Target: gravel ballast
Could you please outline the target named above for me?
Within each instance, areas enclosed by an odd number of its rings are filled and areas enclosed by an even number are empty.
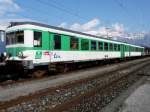
[[[136,67],[136,66],[132,67],[133,68],[123,70],[119,72],[116,72],[112,78],[112,74],[106,78],[102,77],[84,82],[81,83],[74,86],[69,86],[65,88],[60,88],[53,91],[48,94],[43,95],[37,98],[34,98],[29,101],[20,103],[21,104],[15,105],[13,106],[5,109],[1,109],[0,111],[7,112],[43,112],[50,109],[54,108],[58,105],[59,105],[68,100],[80,94],[83,94],[91,89],[101,85],[101,86],[105,83],[110,81],[113,80],[114,76],[119,77],[123,76],[124,74],[128,74],[130,71],[138,69]],[[108,92],[108,94],[100,95],[99,94],[99,93],[96,94],[92,97],[88,99],[87,99],[81,103],[82,104],[78,106],[74,106],[68,111],[78,111],[89,110],[91,111],[95,108],[92,108],[96,106],[95,111],[93,111],[94,112],[98,111],[105,105],[111,102],[118,94],[124,90],[140,78],[142,76],[138,76],[134,75],[133,76],[127,77],[128,78],[121,80],[122,81],[118,82],[118,86],[110,87],[113,91],[112,92]],[[92,102],[92,101],[96,102],[91,106],[88,102]],[[97,103],[98,105],[100,101],[101,102],[100,106],[97,107]],[[94,74],[94,72],[90,71],[92,72],[87,72],[92,74]],[[142,64],[137,66],[139,66],[139,67],[143,65]],[[42,84],[42,82],[40,83],[37,84]],[[81,107],[86,107],[86,109],[84,108]],[[48,84],[50,83],[45,83]],[[84,104],[83,106],[81,105]],[[65,78],[64,80],[66,80]],[[59,81],[61,81],[60,79]],[[86,103],[87,101],[88,103]]]

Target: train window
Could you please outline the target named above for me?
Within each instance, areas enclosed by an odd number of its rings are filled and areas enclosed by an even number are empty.
[[[125,44],[124,49],[124,51],[127,51],[127,46]]]
[[[5,41],[5,33],[2,31],[0,31],[0,41],[3,42]]]
[[[24,31],[17,31],[16,34],[17,43],[24,43]]]
[[[127,51],[129,51],[129,46],[127,46]]]
[[[117,44],[114,44],[114,51],[117,51]]]
[[[96,41],[91,41],[91,50],[96,50]]]
[[[61,49],[61,35],[57,34],[55,34],[54,37],[54,49]]]
[[[133,47],[133,51],[135,51],[135,47]]]
[[[132,51],[132,47],[130,45],[130,51]]]
[[[132,47],[130,45],[130,51],[132,51]]]
[[[103,48],[103,42],[98,42],[98,46],[99,50],[101,50],[102,52]]]
[[[15,32],[9,32],[11,33],[7,33],[6,36],[6,45],[11,45],[16,43],[13,42],[15,42],[14,38],[15,40],[14,36],[15,38]]]
[[[70,49],[73,50],[78,50],[78,45],[79,47],[78,42],[78,38],[72,37],[70,39]]]
[[[110,49],[109,47],[110,51],[113,51],[113,45],[114,44],[110,43]]]
[[[81,42],[81,50],[89,50],[89,40],[85,39],[82,39]]]
[[[40,32],[34,31],[34,47],[42,47],[42,32]]]
[[[135,51],[138,51],[137,48],[138,47],[135,47]]]
[[[118,51],[120,51],[120,45],[118,43]]]
[[[6,45],[11,45],[19,43],[20,45],[20,43],[24,43],[24,31],[18,31],[14,32],[11,32],[6,34]]]
[[[136,48],[134,46],[134,51],[136,51]]]
[[[104,50],[107,51],[108,51],[108,43],[104,42]]]

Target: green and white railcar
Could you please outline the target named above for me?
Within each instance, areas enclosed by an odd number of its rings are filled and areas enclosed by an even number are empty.
[[[120,58],[130,57],[137,56],[141,56],[144,52],[144,47],[134,45],[116,41],[103,38],[96,36],[83,33],[69,30],[52,26],[47,25],[33,22],[22,22],[18,23],[13,23],[7,30],[6,44],[6,49],[7,53],[11,54],[10,58],[7,60],[17,61],[22,62],[25,67],[29,69],[33,69],[35,66],[46,65],[54,63],[62,63],[86,61],[99,60],[107,59]]]

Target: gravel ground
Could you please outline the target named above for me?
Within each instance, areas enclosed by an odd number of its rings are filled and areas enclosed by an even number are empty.
[[[100,112],[102,108],[108,104],[122,92],[125,90],[140,78],[141,77],[137,76],[134,75],[126,78],[125,78],[122,80],[118,82],[117,83],[114,87],[113,85],[106,89],[106,91],[102,93],[101,92],[97,93],[93,96],[87,99],[83,99],[82,102],[77,105],[73,106],[70,110],[67,111],[70,112]]]
[[[109,81],[114,79],[114,76],[113,78],[111,74],[110,76],[107,76],[107,78],[101,78],[88,81],[89,82],[82,83],[73,87],[64,89],[58,89],[53,92],[50,93],[39,97],[39,98],[32,99],[31,101],[26,102],[22,102],[22,103],[6,109],[0,110],[0,111],[5,112],[40,112],[44,112],[45,110],[53,108],[57,106],[57,105],[62,103],[66,101],[67,100],[72,99],[70,98],[77,96],[75,95],[83,94],[83,93],[88,91],[92,88],[94,88],[98,86],[103,84],[105,82],[109,82]],[[88,101],[84,102],[85,106],[79,106],[80,107],[86,107],[87,111],[90,109],[92,109],[91,106],[87,105],[90,104],[85,102],[89,102],[91,100],[97,101],[93,104],[98,108],[94,108],[97,109],[98,110],[106,104],[107,104],[121,92],[123,88],[121,87],[123,87],[127,88],[130,84],[131,82],[131,84],[136,81],[139,77],[139,76],[134,77],[134,79],[133,76],[128,79],[123,80],[123,82],[119,82],[118,85],[120,87],[111,87],[114,92],[107,92],[109,93],[105,94],[102,96],[98,94],[97,94]],[[117,73],[115,73],[116,75],[116,77],[121,76],[124,74],[130,73],[128,72],[137,68],[135,66],[131,68],[127,70],[127,69]],[[83,108],[78,108],[78,105],[77,107],[71,109],[73,110],[70,111],[76,111],[83,110]],[[101,106],[96,106],[99,102],[102,102]],[[139,65],[137,66],[143,66],[141,65],[143,64]],[[129,80],[131,79],[132,79],[134,80]],[[129,81],[129,84],[128,82]],[[122,89],[119,89],[120,88]],[[108,97],[109,96],[111,97]]]
[[[130,95],[124,102],[120,108],[118,112],[150,112],[150,93],[149,95],[150,91],[150,82],[148,83],[146,83],[142,85],[133,92],[134,93]]]
[[[149,72],[150,74],[150,65],[147,66],[143,68],[145,69],[141,69],[138,73],[138,75],[141,75],[142,77],[142,78],[130,87],[125,91],[123,92],[109,104],[101,110],[103,111],[101,112],[118,112],[122,106],[125,100],[135,91],[137,91],[135,90],[141,86],[141,85],[145,84],[145,81],[146,83],[149,78],[150,80],[149,76],[150,76]]]

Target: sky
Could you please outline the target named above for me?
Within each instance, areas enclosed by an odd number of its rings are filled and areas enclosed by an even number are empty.
[[[149,15],[150,10],[149,6],[150,2],[150,0],[0,0],[0,24],[4,23],[8,21],[35,21],[48,24],[51,25],[63,27],[74,30],[77,30],[89,33],[95,34],[104,33],[104,31],[106,35],[106,30],[113,30],[114,35],[118,35],[121,34],[117,32],[133,32],[131,33],[140,32],[149,32],[150,30],[150,13]]]

